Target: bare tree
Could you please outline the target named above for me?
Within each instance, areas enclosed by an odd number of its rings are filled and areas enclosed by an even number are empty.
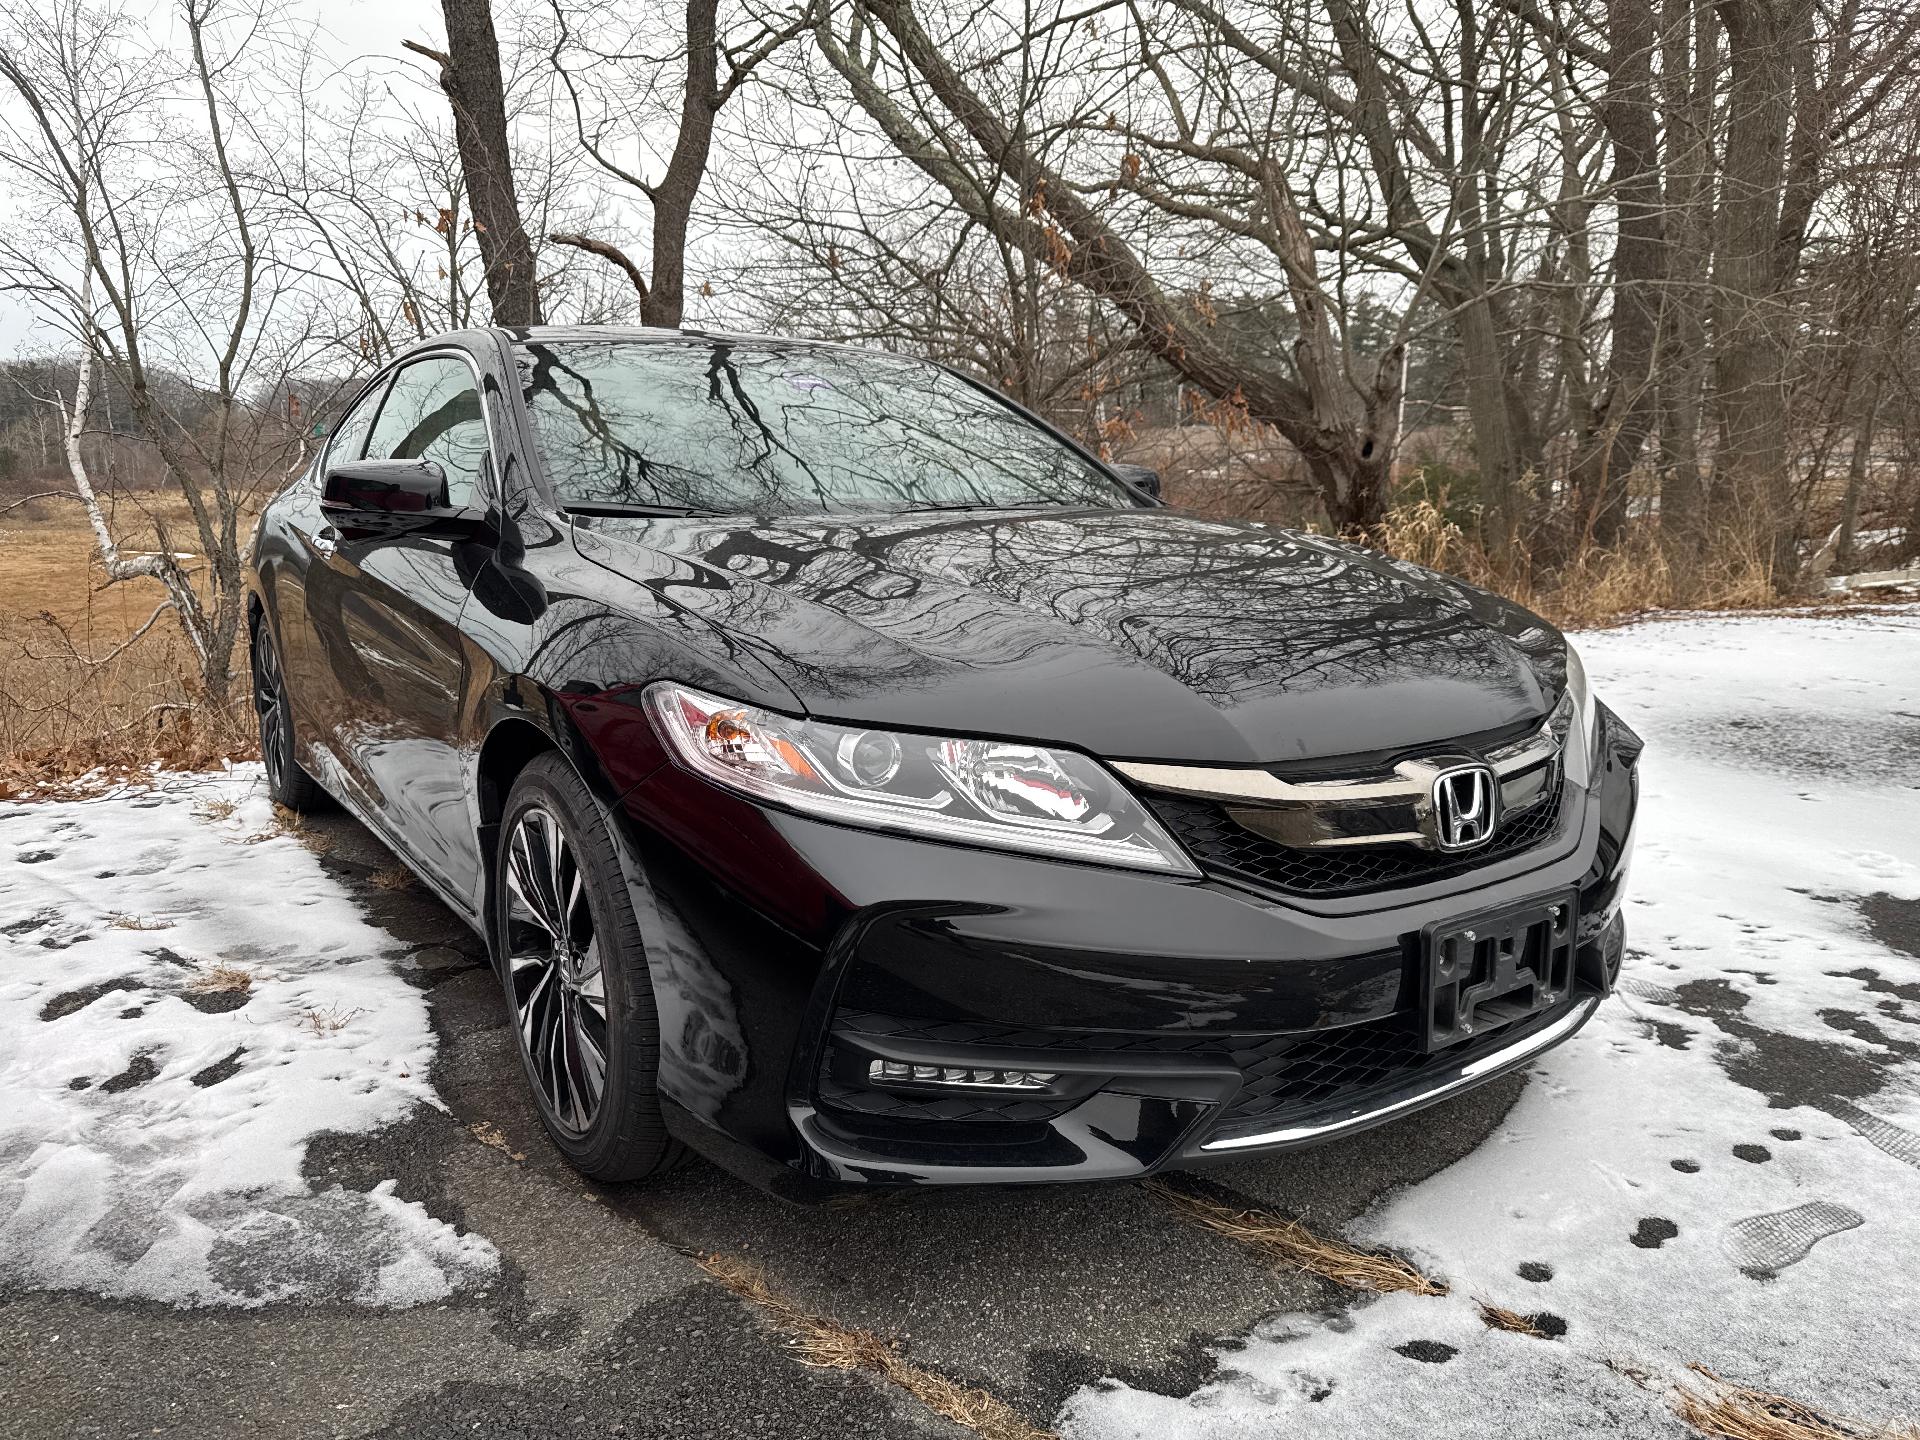
[[[158,553],[136,564],[105,545],[110,582],[149,572],[159,579],[199,661],[201,688],[218,704],[228,697],[233,652],[244,618],[240,525],[262,490],[278,484],[300,443],[275,410],[289,373],[300,367],[304,331],[289,315],[288,275],[259,234],[251,195],[242,184],[230,88],[245,85],[262,17],[212,0],[182,0],[186,55],[139,48],[126,17],[67,0],[54,6],[9,12],[0,68],[25,117],[5,134],[6,157],[46,207],[42,227],[0,240],[0,272],[81,344],[83,374],[96,356],[160,460],[167,484],[183,498],[206,573],[197,584],[183,571],[164,513],[154,512]],[[199,404],[184,411],[161,402],[160,387],[181,372],[204,376]],[[192,106],[172,114],[162,98],[183,87]],[[77,470],[73,481],[85,497],[87,478]]]
[[[651,214],[651,248],[645,269],[607,238],[559,231],[547,237],[556,244],[574,247],[614,265],[636,290],[643,324],[677,329],[684,317],[688,237],[695,206],[710,163],[718,114],[769,56],[805,28],[802,19],[770,26],[748,18],[733,36],[722,35],[719,0],[685,0],[677,33],[644,11],[636,18],[628,8],[593,2],[570,8],[569,0],[548,0],[553,24],[545,46],[547,63],[564,90],[580,149],[603,174],[645,200]],[[621,143],[644,149],[658,127],[655,113],[668,109],[666,78],[677,62],[681,81],[663,165],[651,179],[644,161],[620,159]],[[656,34],[675,35],[679,54],[652,52],[648,41]]]
[[[1165,80],[1169,134],[1075,118],[1050,134],[1036,113],[1059,72],[1035,74],[1028,64],[1044,45],[1019,44],[1021,74],[992,95],[971,77],[987,73],[978,56],[966,67],[954,63],[955,37],[935,38],[908,0],[871,1],[817,17],[813,35],[822,53],[896,150],[944,188],[952,202],[999,243],[1049,266],[1125,317],[1138,343],[1215,401],[1284,433],[1306,460],[1332,523],[1342,530],[1367,530],[1382,514],[1398,433],[1403,336],[1374,357],[1357,356],[1344,343],[1338,303],[1322,279],[1314,241],[1301,218],[1284,158],[1269,145],[1207,138],[1187,117],[1171,79]],[[1142,194],[1159,213],[1212,223],[1261,249],[1282,278],[1294,323],[1289,355],[1251,355],[1222,334],[1208,294],[1211,282],[1192,265],[1154,261],[1097,195]],[[1208,214],[1175,179],[1162,183],[1133,144],[1153,139],[1171,166],[1191,159],[1231,171],[1241,207],[1233,214]],[[1106,127],[1119,143],[1106,146],[1112,168],[1099,178],[1066,167],[1076,157],[1067,132],[1084,140]]]
[[[544,322],[533,251],[521,214],[508,131],[505,89],[490,0],[441,0],[449,48],[443,53],[411,40],[405,46],[439,64],[439,81],[450,102],[474,227],[495,323],[508,326],[538,325]]]

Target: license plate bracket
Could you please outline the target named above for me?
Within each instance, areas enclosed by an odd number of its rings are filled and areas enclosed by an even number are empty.
[[[1436,923],[1422,933],[1422,1018],[1424,1047],[1429,1053],[1464,1043],[1548,1009],[1566,997],[1574,973],[1577,892],[1568,891],[1469,918]]]

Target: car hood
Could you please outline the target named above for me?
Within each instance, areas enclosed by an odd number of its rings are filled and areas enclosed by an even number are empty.
[[[1564,680],[1563,643],[1554,629],[1522,608],[1448,577],[1319,537],[1159,508],[1086,511],[980,511],[746,522],[736,519],[593,519],[575,524],[581,555],[652,590],[655,599],[700,616],[775,672],[809,714],[906,730],[1043,739],[1109,757],[1260,765],[1401,749],[1516,726],[1546,715]]]

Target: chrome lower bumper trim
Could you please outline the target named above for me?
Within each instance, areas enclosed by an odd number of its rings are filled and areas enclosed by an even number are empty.
[[[1330,1136],[1344,1130],[1362,1128],[1404,1110],[1437,1100],[1452,1092],[1466,1088],[1493,1073],[1516,1064],[1558,1043],[1584,1024],[1600,1003],[1598,997],[1587,997],[1556,1022],[1458,1068],[1446,1079],[1390,1103],[1361,1110],[1337,1119],[1258,1134],[1205,1141],[1200,1148],[1202,1152],[1218,1152],[1294,1143]]]

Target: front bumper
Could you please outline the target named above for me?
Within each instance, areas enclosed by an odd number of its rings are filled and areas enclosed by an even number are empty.
[[[751,805],[669,766],[626,797],[636,895],[662,1019],[661,1087],[670,1126],[690,1144],[758,1183],[803,1198],[823,1184],[1009,1183],[1118,1178],[1320,1142],[1407,1115],[1516,1068],[1579,1030],[1611,987],[1623,945],[1619,907],[1632,847],[1639,740],[1609,714],[1593,789],[1572,793],[1555,837],[1526,853],[1432,885],[1337,900],[1283,900],[1218,880],[1191,881],[963,849],[840,827]],[[1575,982],[1555,1007],[1431,1056],[1419,1047],[1419,938],[1426,927],[1559,891],[1576,894]],[[876,1060],[948,1069],[1022,1070],[1050,1077],[1042,1093],[906,1090],[868,1083]]]

